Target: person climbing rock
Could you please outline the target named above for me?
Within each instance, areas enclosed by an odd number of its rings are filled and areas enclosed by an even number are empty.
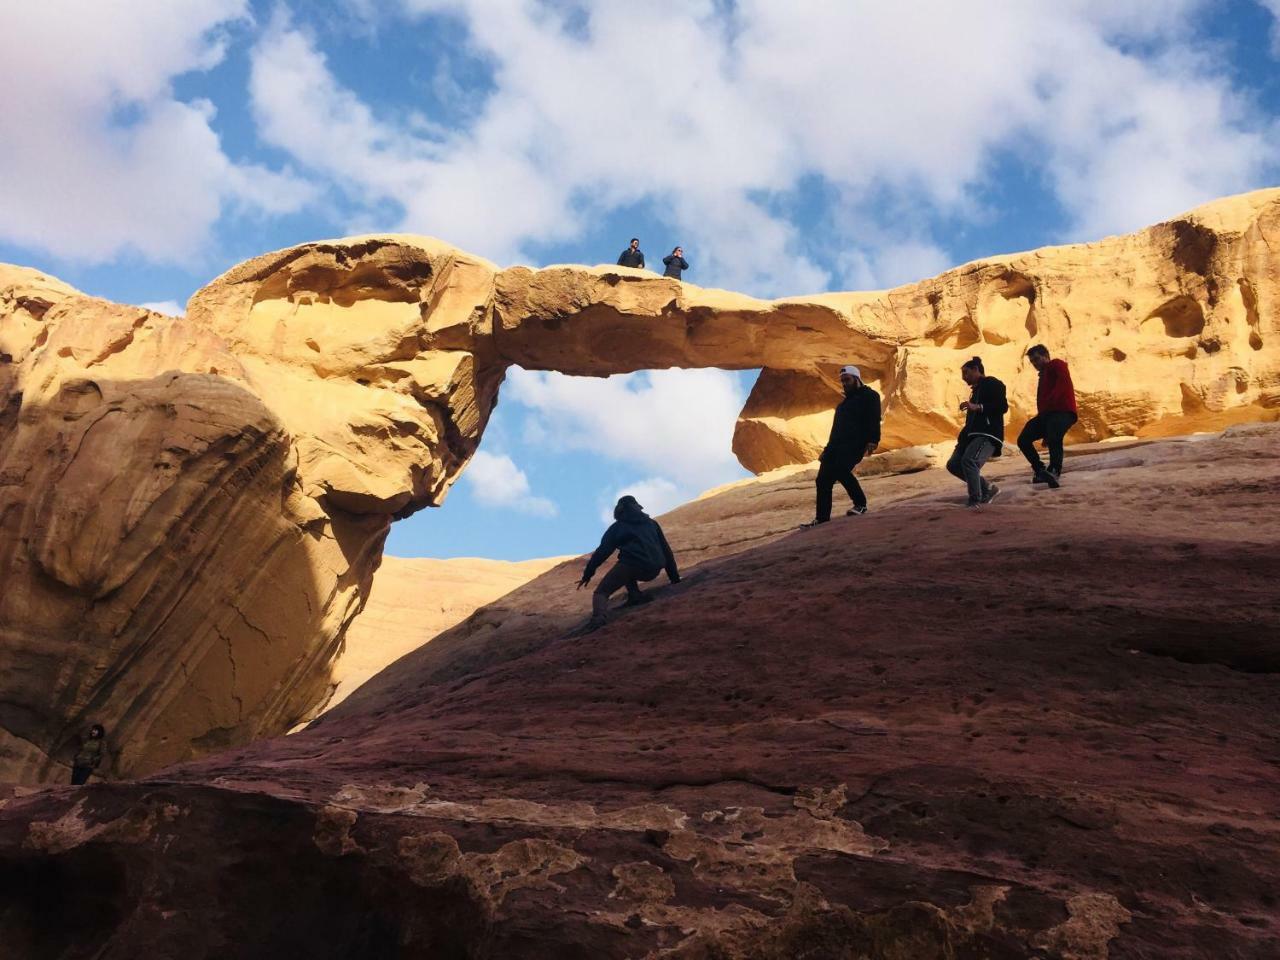
[[[684,259],[682,248],[678,245],[669,256],[663,257],[663,262],[665,266],[664,277],[675,278],[673,279],[681,280],[682,272],[689,269],[689,263]]]
[[[1008,409],[1005,384],[997,378],[985,375],[982,359],[976,356],[961,366],[963,380],[971,389],[970,399],[960,404],[960,410],[966,413],[966,421],[958,436],[957,444],[946,465],[947,471],[966,482],[968,489],[968,507],[975,509],[994,500],[1000,492],[998,487],[981,476],[981,470],[987,461],[1001,452],[1004,440],[1004,416]]]
[[[631,238],[629,246],[618,256],[617,265],[642,269],[645,267],[645,258],[643,253],[639,247],[640,242],[638,238]]]
[[[1068,365],[1062,359],[1051,359],[1048,349],[1042,345],[1036,345],[1027,350],[1027,357],[1038,373],[1039,379],[1037,391],[1037,415],[1028,421],[1019,435],[1017,443],[1033,470],[1033,483],[1046,484],[1052,488],[1058,488],[1064,457],[1063,444],[1064,436],[1077,421],[1078,415],[1074,388]],[[1049,455],[1049,463],[1047,469],[1035,448],[1035,441],[1043,440]]]
[[[659,524],[647,515],[634,496],[625,495],[618,500],[613,512],[614,522],[605,532],[598,547],[589,560],[578,584],[578,590],[588,584],[597,569],[616,549],[619,561],[603,576],[592,596],[592,613],[588,626],[589,630],[601,626],[607,621],[609,597],[620,588],[625,587],[628,595],[627,606],[648,602],[650,598],[640,590],[639,583],[653,580],[664,568],[671,583],[681,582],[675,558]]]
[[[105,728],[100,724],[94,724],[90,728],[73,759],[71,784],[82,785],[86,783],[90,776],[101,764],[105,751]]]
[[[858,515],[867,513],[867,498],[852,470],[874,451],[880,442],[881,418],[881,398],[877,392],[863,383],[858,366],[848,365],[841,368],[839,376],[845,397],[835,409],[829,440],[819,457],[820,466],[816,479],[816,504],[815,519],[802,527],[808,528],[829,521],[832,507],[832,494],[835,483],[841,483],[853,503],[846,515]]]

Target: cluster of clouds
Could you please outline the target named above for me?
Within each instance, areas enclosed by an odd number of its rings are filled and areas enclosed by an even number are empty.
[[[1210,198],[1258,185],[1274,172],[1280,129],[1237,85],[1201,26],[1217,10],[1211,0],[1013,0],[832,3],[827,0],[653,0],[642,5],[586,0],[347,0],[344,14],[377,31],[432,28],[446,18],[466,40],[436,65],[435,84],[463,106],[460,123],[366,99],[341,80],[309,6],[229,0],[132,0],[127,6],[45,0],[0,9],[0,30],[13,39],[0,63],[0,102],[8,129],[0,150],[0,241],[95,263],[127,256],[183,264],[206,253],[219,225],[317,209],[342,196],[356,227],[433,233],[500,262],[536,259],[537,250],[578,237],[613,211],[643,206],[675,230],[698,267],[695,279],[766,295],[889,285],[937,272],[952,262],[945,239],[950,226],[988,216],[984,198],[1010,163],[1042,183],[1065,241],[1134,229]],[[545,374],[514,375],[509,389],[550,438],[632,464],[650,500],[660,503],[733,474],[727,438],[742,397],[730,374],[704,372],[576,381]],[[218,133],[217,103],[176,93],[178,78],[216,70],[234,44],[244,45],[248,69],[245,97],[260,152],[236,158]],[[553,509],[509,458],[482,453],[469,470],[475,494],[543,516]],[[683,399],[669,420],[661,407],[670,396]],[[1256,0],[1279,18],[1280,0]]]
[[[216,225],[225,215],[270,216],[296,211],[316,196],[316,184],[291,172],[229,157],[215,128],[216,106],[207,99],[180,100],[174,93],[174,78],[215,68],[227,55],[228,29],[247,20],[247,0],[131,0],[127,5],[63,0],[0,5],[0,34],[7,37],[0,63],[0,109],[5,125],[0,151],[0,240],[78,261],[105,262],[129,253],[154,262],[189,262],[205,253]]]

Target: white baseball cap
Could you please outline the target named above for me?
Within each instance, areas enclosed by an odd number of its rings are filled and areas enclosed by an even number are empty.
[[[846,365],[841,368],[840,373],[841,377],[847,375],[862,380],[860,369],[856,366],[852,365]]]

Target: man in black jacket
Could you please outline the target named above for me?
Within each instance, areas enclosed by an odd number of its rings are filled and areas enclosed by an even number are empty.
[[[646,514],[633,496],[627,495],[619,499],[614,510],[615,521],[606,531],[599,546],[590,558],[578,585],[578,590],[588,584],[597,569],[616,549],[619,555],[617,563],[602,579],[593,593],[592,602],[593,612],[587,627],[594,629],[607,621],[609,596],[625,585],[628,595],[627,606],[643,603],[650,599],[639,588],[639,583],[653,580],[664,568],[671,583],[679,583],[680,577],[674,556],[659,524]]]
[[[645,258],[643,253],[639,248],[639,238],[632,238],[628,247],[620,255],[617,261],[617,265],[642,269],[645,267]]]
[[[813,521],[802,526],[809,528],[830,520],[833,486],[838,482],[844,487],[853,504],[847,515],[867,513],[867,498],[853,472],[857,464],[876,449],[880,441],[881,407],[879,393],[862,383],[859,367],[848,365],[840,370],[840,380],[845,396],[835,411],[829,441],[820,456],[820,466],[816,479],[816,513]]]
[[[975,509],[994,500],[1001,490],[981,476],[981,470],[987,461],[1001,452],[1004,440],[1004,416],[1008,409],[1005,384],[997,378],[985,375],[982,360],[975,356],[961,367],[962,378],[971,389],[970,399],[960,404],[960,410],[966,413],[966,422],[959,434],[957,444],[946,466],[949,472],[966,482],[968,489],[967,507]]]

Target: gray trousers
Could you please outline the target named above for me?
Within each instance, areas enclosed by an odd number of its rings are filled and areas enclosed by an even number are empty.
[[[975,436],[957,444],[945,467],[953,475],[965,481],[968,488],[969,502],[979,502],[984,499],[991,484],[981,476],[981,469],[997,450],[995,439],[983,436]]]

